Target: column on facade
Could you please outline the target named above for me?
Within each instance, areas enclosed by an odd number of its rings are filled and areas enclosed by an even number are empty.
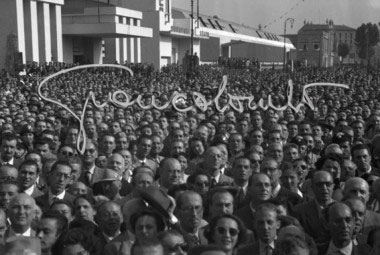
[[[115,61],[120,64],[120,38],[116,38],[114,39],[115,41]],[[115,16],[115,23],[119,23],[119,17],[117,16]]]
[[[131,63],[135,63],[135,54],[134,50],[135,46],[135,38],[133,37],[131,37],[127,40],[129,40],[129,62]],[[130,18],[130,24],[132,27],[134,23],[134,19],[132,18]]]
[[[23,0],[16,0],[16,4],[17,22],[17,35],[18,51],[24,53],[22,54],[23,62],[24,63],[26,63],[26,56],[25,52],[26,52],[25,40],[25,36],[24,17],[24,11]]]
[[[123,64],[128,60],[127,47],[127,38],[123,37],[125,38],[122,38],[122,60]],[[127,18],[125,17],[122,18],[122,22],[125,26],[127,23]]]
[[[51,35],[51,28],[50,21],[51,23],[50,14],[50,4],[48,3],[42,2],[44,3],[38,3],[38,12],[42,18],[38,19],[38,26],[40,42],[39,44],[40,54],[40,59],[41,63],[44,62],[50,62],[52,58],[52,51],[51,42],[52,44]]]
[[[30,14],[31,34],[31,40],[32,46],[31,44],[32,50],[32,61],[39,62],[39,45],[38,30],[38,26],[37,7],[37,2],[32,0],[30,2]]]
[[[141,63],[141,39],[139,36],[136,40],[137,56],[137,63]],[[141,24],[141,20],[137,20],[137,26],[139,26],[140,28]]]
[[[56,17],[55,15],[56,20],[57,42],[57,61],[59,62],[63,62],[63,52],[62,33],[62,21],[61,10],[61,6],[59,5],[55,5],[55,9]]]

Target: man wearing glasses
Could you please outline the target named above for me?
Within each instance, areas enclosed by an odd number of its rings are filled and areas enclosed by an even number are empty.
[[[72,169],[67,161],[58,161],[53,164],[52,168],[48,176],[48,184],[49,182],[48,190],[45,194],[36,198],[36,203],[40,206],[42,210],[49,208],[51,204],[55,201],[64,199],[73,202],[75,197],[70,194],[65,190],[71,179]]]

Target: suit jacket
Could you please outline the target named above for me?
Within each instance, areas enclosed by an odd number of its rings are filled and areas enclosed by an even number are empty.
[[[301,203],[303,201],[302,197],[286,188],[283,186],[282,185],[278,194],[277,193],[276,199],[283,203],[284,203],[288,206],[289,212],[292,212],[293,208],[297,205]]]
[[[366,210],[362,232],[362,233],[357,236],[358,243],[361,244],[366,244],[367,242],[369,232],[373,229],[377,227],[380,227],[380,214],[369,210]]]
[[[95,166],[94,172],[93,174],[90,182],[88,182],[86,174],[86,171],[82,170],[82,172],[79,178],[78,179],[79,182],[83,182],[86,186],[91,187],[93,186],[93,184],[103,179],[105,169]]]
[[[46,193],[40,196],[35,198],[36,203],[43,211],[49,209],[51,204],[49,202],[49,192],[46,192]],[[75,198],[76,197],[72,195],[66,191],[65,194],[64,199],[62,200],[67,200],[71,202],[73,202]]]
[[[219,180],[218,184],[219,182],[220,184],[224,183],[227,184],[232,185],[233,181],[234,183],[233,178],[230,177],[226,175],[222,174],[221,173]]]
[[[329,230],[321,209],[319,205],[315,199],[306,202],[298,205],[293,209],[293,214],[299,221],[304,228],[305,232],[314,239],[317,247],[320,254],[324,254],[320,252],[329,244],[330,238]]]
[[[35,184],[33,191],[31,195],[33,198],[36,198],[43,195],[44,193],[38,189],[38,188]]]
[[[253,225],[254,221],[254,212],[252,211],[250,203],[249,203],[243,207],[235,212],[234,211],[234,215],[240,218],[243,222],[246,227],[247,228],[252,231],[254,231]]]
[[[255,242],[255,243],[250,244],[240,248],[237,251],[237,255],[259,255],[260,249],[259,242]]]
[[[129,234],[127,230],[126,232],[122,233],[116,237],[104,247],[103,254],[106,255],[120,254],[121,255],[129,255],[134,241],[134,237]]]

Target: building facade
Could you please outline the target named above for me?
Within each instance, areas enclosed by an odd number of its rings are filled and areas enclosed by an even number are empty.
[[[296,40],[292,39],[292,41],[296,41],[297,49],[296,57],[299,62],[306,66],[330,67],[340,63],[354,63],[357,61],[355,41],[355,36],[356,30],[344,25],[334,25],[333,20],[329,20],[324,24],[314,24],[308,23],[303,26],[298,32]],[[346,57],[342,58],[338,55],[340,44],[347,44],[349,51]]]

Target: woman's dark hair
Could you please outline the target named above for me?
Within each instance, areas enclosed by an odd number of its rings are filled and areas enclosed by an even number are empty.
[[[139,218],[143,217],[144,216],[149,216],[155,219],[155,220],[157,227],[157,233],[165,230],[166,226],[163,216],[156,212],[151,209],[143,209],[145,210],[132,214],[132,215],[130,219],[130,224],[132,228],[132,232],[135,233],[136,224]]]
[[[192,147],[192,143],[197,141],[201,142],[205,152],[207,148],[206,147],[206,143],[204,139],[199,137],[193,137],[188,141],[189,147],[189,158],[190,160],[196,158],[197,156]]]
[[[237,223],[239,231],[236,247],[240,244],[244,243],[247,239],[247,230],[243,222],[239,218],[234,215],[226,214],[222,214],[224,215],[220,215],[213,218],[212,219],[204,233],[204,234],[206,238],[210,244],[214,244],[215,242],[216,241],[212,238],[216,230],[217,223],[222,219],[231,219],[235,221]]]
[[[96,244],[97,243],[95,237],[90,233],[86,232],[83,230],[79,228],[75,228],[63,232],[52,247],[52,254],[59,255],[63,254],[64,248],[70,245],[74,245],[78,244],[82,246],[89,254],[98,254],[97,248],[98,248]]]

